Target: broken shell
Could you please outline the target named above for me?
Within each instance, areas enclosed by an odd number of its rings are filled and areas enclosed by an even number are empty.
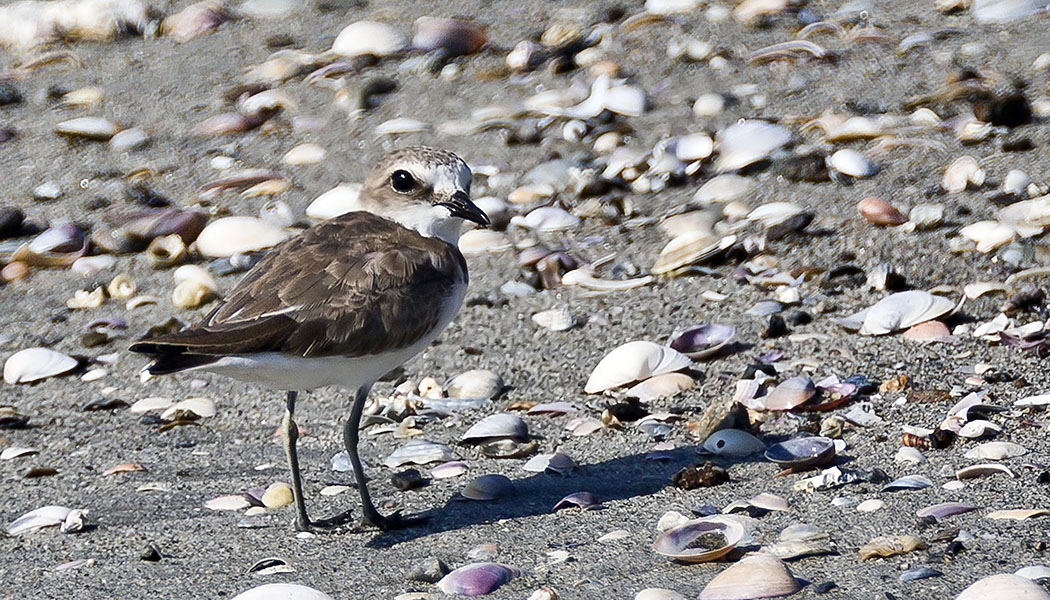
[[[971,224],[960,229],[958,234],[976,243],[976,251],[983,253],[991,252],[1013,241],[1017,234],[1014,228],[997,221],[986,220]]]
[[[798,591],[801,587],[782,560],[771,555],[759,553],[750,553],[718,575],[700,592],[699,600],[745,600],[761,598],[770,598],[790,595]]]
[[[1001,473],[1015,479],[1017,476],[1014,472],[1004,465],[985,463],[970,466],[957,470],[955,474],[958,480],[962,480],[978,478],[993,475],[997,473]]]
[[[745,457],[766,450],[766,445],[756,437],[745,431],[734,429],[725,429],[713,432],[703,443],[703,448],[707,451],[717,455],[731,457]]]
[[[570,311],[566,308],[556,308],[536,313],[532,317],[533,322],[542,327],[554,331],[565,331],[575,326],[576,322]]]
[[[1050,600],[1050,596],[1041,585],[1029,579],[1013,574],[998,574],[981,579],[969,586],[958,595],[954,600],[988,600],[993,598],[997,599],[1024,600]]]
[[[185,258],[186,250],[186,246],[181,236],[175,234],[154,238],[147,249],[147,256],[151,264],[155,268],[164,268],[172,266],[180,262]]]
[[[914,206],[909,213],[909,221],[914,224],[916,229],[921,230],[926,230],[935,228],[943,222],[945,211],[944,204],[919,204]]]
[[[879,557],[887,557],[923,549],[927,547],[923,541],[915,536],[904,535],[884,536],[874,538],[864,545],[858,552],[861,561]]]
[[[86,253],[88,245],[88,239],[75,225],[68,223],[59,223],[52,226],[15,250],[10,259],[12,263],[17,262],[23,263],[29,266],[46,267],[64,267],[71,264]]]
[[[767,459],[785,468],[804,468],[828,464],[834,459],[836,453],[834,440],[817,436],[797,438],[787,440],[769,447],[764,454]]]
[[[406,47],[408,41],[397,30],[388,25],[370,21],[358,21],[347,26],[339,33],[333,43],[331,50],[334,54],[350,57],[369,55],[380,57],[390,56],[398,53]]]
[[[958,433],[959,437],[970,439],[977,439],[994,435],[1002,431],[1001,426],[993,422],[981,419],[977,419],[969,422],[960,429]]]
[[[857,206],[859,211],[863,217],[873,224],[883,226],[894,226],[903,224],[907,220],[901,212],[888,202],[876,197],[866,197],[859,202]]]
[[[444,576],[436,585],[440,589],[447,594],[457,594],[469,596],[476,596],[487,595],[511,580],[519,574],[517,570],[498,563],[475,563],[458,568]]]
[[[528,425],[517,415],[502,413],[486,417],[468,429],[460,439],[460,443],[473,444],[500,438],[507,438],[521,440],[528,439]]]
[[[968,451],[964,456],[969,459],[990,460],[1002,460],[1021,456],[1027,453],[1027,449],[1017,444],[1008,442],[987,442],[976,447]]]
[[[702,324],[673,333],[668,343],[671,348],[680,352],[694,360],[702,360],[715,356],[720,352],[734,339],[736,331],[731,325],[717,324]]]
[[[408,464],[424,465],[430,463],[454,460],[456,458],[451,448],[443,444],[427,440],[411,440],[396,450],[384,460],[384,465],[392,469]]]
[[[858,312],[848,317],[834,320],[847,329],[856,330],[862,335],[881,335],[908,328],[916,324],[939,318],[953,311],[957,307],[953,301],[924,291],[912,290],[893,294],[884,298],[871,307]]]
[[[7,535],[16,536],[43,528],[62,524],[72,511],[66,507],[52,505],[39,508],[24,514],[9,524],[6,529]]]
[[[216,220],[206,226],[201,232],[196,241],[197,250],[203,255],[210,258],[222,258],[237,254],[266,249],[275,246],[289,237],[288,233],[275,225],[254,217],[234,216]]]
[[[493,399],[499,395],[505,387],[503,379],[493,371],[485,369],[475,369],[460,374],[447,380],[442,388],[448,397],[463,399]]]
[[[465,20],[424,16],[417,19],[415,23],[415,33],[412,39],[412,46],[417,49],[427,51],[441,50],[448,58],[473,54],[479,51],[488,41],[488,37],[483,27]]]
[[[231,600],[334,600],[331,596],[313,588],[298,584],[284,583],[270,583],[250,589],[236,596]]]
[[[674,349],[646,341],[633,341],[620,346],[609,353],[599,362],[590,376],[584,388],[585,393],[591,394],[598,393],[657,375],[673,372],[689,367],[692,363],[690,359]]]
[[[787,527],[780,534],[777,543],[763,548],[763,552],[771,554],[783,560],[788,560],[808,556],[832,553],[836,550],[828,534],[809,524],[796,524]]]
[[[719,558],[730,552],[744,536],[744,528],[737,521],[721,517],[715,516],[688,521],[663,532],[653,541],[653,550],[657,553],[684,562],[691,563],[708,562]],[[696,543],[704,537],[704,544]]]
[[[468,483],[460,493],[464,497],[471,500],[484,501],[491,501],[514,493],[514,485],[512,481],[505,476],[497,474],[488,474],[476,478]]]
[[[787,379],[768,392],[765,397],[759,399],[764,409],[776,411],[785,410],[792,410],[805,404],[814,398],[817,393],[817,389],[811,378],[800,376]]]
[[[883,487],[881,491],[886,492],[904,490],[913,490],[924,489],[932,486],[933,482],[927,477],[920,475],[907,475],[894,480]]]
[[[181,308],[194,308],[218,297],[218,285],[214,278],[204,269],[197,265],[182,265],[173,274],[176,285],[172,293],[172,301],[175,306]]]
[[[211,399],[202,397],[193,397],[179,402],[169,407],[162,413],[161,418],[168,420],[193,420],[201,418],[210,418],[215,416],[217,412],[216,405]]]
[[[719,155],[715,163],[716,171],[723,172],[739,170],[767,158],[773,153],[788,144],[792,138],[791,132],[783,127],[759,120],[744,120],[730,126],[718,133],[716,137],[716,145]]]
[[[946,170],[942,180],[942,187],[949,193],[959,193],[970,187],[979,187],[984,184],[985,172],[979,166],[976,159],[970,156],[964,156],[955,160]]]
[[[5,361],[3,372],[5,382],[9,384],[28,383],[67,373],[76,368],[79,364],[77,360],[65,354],[43,347],[23,349],[12,355]]]
[[[135,294],[137,286],[133,280],[126,274],[119,274],[111,280],[107,286],[107,291],[109,296],[114,299],[122,299],[129,298]]]
[[[563,453],[558,452],[553,454],[540,454],[533,457],[522,466],[525,471],[541,473],[549,470],[550,471],[561,474],[569,473],[577,467],[576,462],[569,456]]]

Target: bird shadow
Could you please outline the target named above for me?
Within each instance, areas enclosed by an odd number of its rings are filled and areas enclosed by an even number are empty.
[[[551,513],[554,505],[568,494],[584,491],[591,492],[602,502],[610,502],[654,494],[669,485],[671,476],[682,468],[704,462],[706,458],[697,454],[695,448],[689,447],[661,453],[661,460],[653,460],[650,453],[624,456],[609,460],[580,466],[567,476],[546,472],[514,480],[514,492],[505,497],[485,502],[467,500],[457,495],[439,507],[409,517],[425,519],[423,523],[415,527],[381,532],[366,544],[370,548],[386,549],[401,543],[436,534],[504,520],[518,519]]]

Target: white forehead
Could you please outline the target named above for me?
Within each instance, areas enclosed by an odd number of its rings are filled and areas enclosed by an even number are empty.
[[[471,171],[462,161],[455,162],[431,163],[409,163],[402,166],[426,186],[436,191],[451,193],[459,191],[469,191],[472,179]]]

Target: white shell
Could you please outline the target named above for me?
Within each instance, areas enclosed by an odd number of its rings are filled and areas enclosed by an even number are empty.
[[[350,183],[348,184],[341,184],[323,193],[310,203],[306,209],[305,214],[310,218],[325,220],[353,211],[362,210],[359,200],[362,184],[358,183]]]
[[[1004,192],[1020,196],[1026,193],[1028,187],[1031,182],[1030,178],[1025,172],[1018,169],[1013,169],[1008,172],[1003,181],[1002,188]]]
[[[718,574],[701,592],[698,600],[744,600],[785,596],[795,593],[801,587],[781,560],[771,555],[756,553],[751,553]]]
[[[61,525],[72,510],[67,507],[52,505],[36,509],[24,514],[9,524],[6,529],[7,535],[16,536],[50,526]]]
[[[907,446],[902,446],[897,452],[895,456],[895,462],[903,464],[919,464],[925,462],[926,459],[922,452],[916,448]]]
[[[290,235],[275,225],[254,217],[234,216],[219,219],[208,224],[196,239],[197,250],[203,255],[210,258],[221,258],[240,253],[245,253],[270,248],[287,239]]]
[[[232,495],[225,495],[210,499],[204,502],[204,506],[210,510],[221,511],[234,511],[246,508],[252,505],[244,494],[234,494]]]
[[[936,227],[942,223],[944,219],[945,209],[943,204],[920,204],[913,206],[909,213],[909,221],[914,224],[915,228],[920,230],[931,229]]]
[[[995,250],[1011,242],[1016,236],[1015,230],[1009,226],[997,221],[986,220],[971,224],[958,230],[960,235],[976,243],[977,252],[987,253]]]
[[[516,215],[510,220],[511,224],[528,229],[544,232],[567,230],[579,226],[581,220],[567,211],[559,207],[549,206],[535,209],[524,216]]]
[[[725,203],[740,199],[748,195],[753,190],[753,183],[749,178],[734,174],[723,174],[706,181],[693,196],[693,200],[702,204],[717,203]]]
[[[493,371],[485,369],[473,369],[452,377],[444,384],[443,388],[448,397],[466,399],[494,399],[505,387],[505,383],[501,376]]]
[[[1034,566],[1024,567],[1019,569],[1013,574],[1033,580],[1043,580],[1050,579],[1050,567],[1043,565],[1032,565]]]
[[[452,461],[456,458],[451,448],[443,444],[427,440],[411,440],[393,452],[383,463],[389,468],[396,468],[406,464],[412,464],[421,465],[436,462]]]
[[[1002,460],[1021,456],[1027,453],[1027,449],[1017,444],[1009,442],[986,442],[966,452],[965,457],[969,459],[984,460]]]
[[[270,583],[250,589],[236,596],[231,600],[334,600],[331,596],[313,588],[298,584],[284,583]]]
[[[282,161],[286,164],[293,165],[308,165],[320,163],[326,158],[327,152],[321,145],[314,143],[306,143],[295,146],[282,157]]]
[[[771,202],[760,206],[750,212],[747,216],[747,220],[760,222],[764,226],[768,228],[784,222],[793,217],[804,212],[803,208],[793,203],[787,202]]]
[[[595,394],[654,376],[681,370],[693,364],[689,358],[670,348],[649,341],[633,341],[622,345],[607,354],[598,364],[590,376],[584,388],[585,393]]]
[[[1047,8],[1048,3],[1044,0],[972,0],[972,13],[975,20],[981,24],[1002,24],[1033,16]]]
[[[107,119],[99,117],[80,117],[60,122],[55,128],[55,133],[71,137],[79,137],[88,139],[104,141],[108,140],[118,133],[121,129],[119,125]]]
[[[10,356],[5,362],[3,372],[5,382],[9,384],[27,383],[66,373],[77,367],[79,361],[67,355],[44,347],[36,347],[22,350]]]
[[[425,122],[415,119],[402,117],[391,119],[379,124],[375,130],[377,136],[424,132],[428,130],[430,126]]]
[[[1014,600],[1050,600],[1050,595],[1038,583],[1020,576],[1011,574],[998,574],[981,579],[968,587],[955,598],[955,600],[989,600],[993,599]]]
[[[720,172],[737,170],[764,159],[790,142],[792,138],[791,132],[783,127],[759,120],[744,120],[723,130],[717,135],[716,144],[719,154],[714,166]]]
[[[826,162],[828,167],[838,172],[851,177],[858,178],[863,178],[870,177],[876,174],[879,169],[877,165],[860,152],[850,149],[843,149],[837,151],[827,158]]]
[[[984,183],[985,173],[974,158],[970,156],[963,156],[952,162],[946,170],[942,180],[942,187],[949,193],[958,193],[964,191],[968,186],[979,187]]]
[[[1040,197],[1014,203],[1001,209],[998,216],[1001,222],[1013,228],[1021,237],[1032,237],[1042,234],[1050,224],[1050,194]]]
[[[677,138],[674,144],[675,155],[679,161],[690,162],[708,158],[713,152],[714,146],[714,142],[709,135],[702,133],[696,133]]]
[[[167,408],[161,416],[165,419],[174,419],[179,417],[192,415],[201,418],[209,418],[214,417],[217,411],[214,401],[208,398],[200,397],[192,397],[177,403]]]
[[[647,402],[676,395],[680,392],[690,389],[696,384],[693,378],[683,373],[667,373],[660,375],[654,376],[631,387],[624,394],[629,398],[636,398],[642,402]]]
[[[405,48],[408,42],[407,38],[391,26],[381,23],[370,21],[358,21],[347,26],[338,35],[332,44],[332,52],[339,55],[351,57],[365,55],[371,55],[382,57],[393,55]]]
[[[638,592],[633,600],[687,600],[686,596],[672,590],[661,588],[647,588]]]
[[[1002,430],[1001,426],[996,423],[986,420],[978,419],[967,423],[959,430],[958,435],[963,438],[976,439],[997,434]]]
[[[746,431],[735,429],[724,429],[712,433],[703,443],[703,448],[709,452],[720,456],[737,457],[743,457],[765,451],[766,445],[759,439]]]
[[[564,331],[570,329],[575,326],[576,322],[570,311],[566,308],[562,307],[539,312],[532,316],[533,322],[539,326],[552,331]]]
[[[516,415],[505,413],[493,414],[483,419],[469,428],[460,439],[461,443],[482,441],[491,438],[509,438],[524,439],[528,437],[528,428],[526,423]]]
[[[881,300],[871,307],[863,310],[843,319],[836,319],[837,323],[848,329],[856,329],[862,335],[881,335],[908,328],[914,325],[943,316],[955,309],[956,305],[954,301],[923,291],[912,290],[893,294]]]

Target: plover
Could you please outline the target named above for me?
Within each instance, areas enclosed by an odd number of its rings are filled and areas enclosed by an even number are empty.
[[[313,226],[271,250],[201,322],[178,333],[140,340],[129,348],[154,359],[144,370],[154,375],[203,370],[287,392],[282,432],[292,480],[298,530],[309,530],[321,525],[307,516],[296,448],[298,430],[293,418],[298,392],[336,385],[354,392],[352,409],[344,427],[344,440],[362,502],[363,522],[386,530],[406,522],[397,515],[381,516],[371,501],[357,448],[359,424],[366,398],[375,381],[423,350],[441,333],[461,307],[468,283],[467,266],[456,245],[464,220],[487,226],[490,220],[469,198],[472,173],[464,161],[452,152],[426,147],[413,147],[391,152],[373,168],[360,193],[361,211],[350,212]]]

